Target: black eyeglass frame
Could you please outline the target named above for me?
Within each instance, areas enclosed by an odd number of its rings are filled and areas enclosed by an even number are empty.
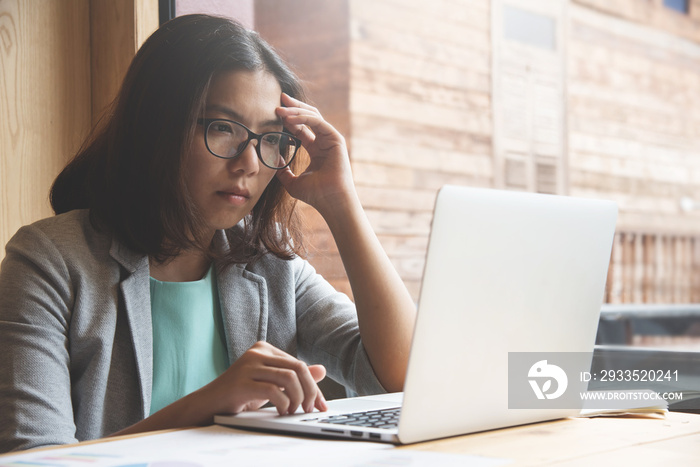
[[[221,159],[232,159],[240,155],[247,147],[252,139],[258,142],[255,148],[258,158],[266,167],[277,170],[281,170],[289,166],[294,159],[302,143],[300,139],[285,131],[277,132],[266,132],[261,134],[257,134],[241,123],[231,120],[219,118],[198,118],[197,123],[203,125],[204,129],[204,134],[205,144],[209,152],[214,156]],[[229,157],[219,155],[213,152],[209,146],[207,136],[209,127],[212,123],[220,121],[238,125],[247,131],[248,136],[246,141],[239,146],[240,150],[235,154]],[[271,166],[266,163],[263,158],[260,150],[262,142],[262,138],[270,134],[281,134],[290,138],[295,142],[295,149],[293,155],[285,165],[281,167]]]

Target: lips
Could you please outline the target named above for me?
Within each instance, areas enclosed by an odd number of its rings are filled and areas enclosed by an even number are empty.
[[[219,191],[219,193],[220,193],[227,196],[235,196],[242,197],[248,199],[250,198],[250,194],[248,190],[247,189],[237,188],[233,188],[235,189],[230,189]]]
[[[247,189],[239,188],[233,188],[220,191],[217,191],[217,195],[221,197],[228,203],[235,206],[243,206],[248,202],[250,198],[250,194]]]

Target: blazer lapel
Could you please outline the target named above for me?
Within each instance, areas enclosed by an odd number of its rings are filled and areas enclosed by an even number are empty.
[[[150,415],[153,369],[152,353],[153,349],[149,278],[150,270],[147,256],[135,254],[113,238],[110,255],[123,266],[127,273],[120,283],[121,298],[124,304],[124,308],[131,333],[142,402],[142,410],[144,418]]]
[[[217,273],[217,284],[224,328],[227,342],[229,362],[233,363],[247,350],[258,341],[266,339],[268,316],[266,285],[265,278],[246,270],[244,265],[237,264],[225,268],[222,273]],[[153,343],[150,302],[149,269],[148,257],[144,255],[137,255],[113,238],[110,254],[124,269],[126,273],[120,284],[120,290],[129,327],[131,332],[143,406],[142,410],[144,418],[150,415],[153,371],[152,349]],[[226,249],[229,247],[225,234],[220,230],[216,235],[215,241],[218,247]]]
[[[266,340],[268,316],[267,290],[265,278],[245,269],[245,265],[237,264],[223,268],[222,272],[217,273],[217,284],[223,321],[227,342],[229,360],[232,364],[247,350],[258,341]],[[223,232],[219,231],[216,236],[215,241],[218,248],[228,249],[228,242]]]

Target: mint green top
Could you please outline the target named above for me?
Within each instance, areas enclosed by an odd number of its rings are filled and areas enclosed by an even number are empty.
[[[153,380],[150,413],[152,414],[180,398],[206,385],[225,371],[229,365],[226,342],[214,271],[212,266],[203,279],[191,282],[162,282],[150,277],[151,308],[153,335]]]

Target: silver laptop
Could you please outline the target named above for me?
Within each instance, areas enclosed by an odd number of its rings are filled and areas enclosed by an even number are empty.
[[[215,423],[237,427],[407,444],[433,439],[577,415],[578,408],[549,409],[508,409],[508,352],[592,352],[603,296],[618,209],[613,202],[559,196],[451,186],[444,186],[437,197],[404,392],[329,401],[329,412],[279,416],[274,408],[215,417]]]

